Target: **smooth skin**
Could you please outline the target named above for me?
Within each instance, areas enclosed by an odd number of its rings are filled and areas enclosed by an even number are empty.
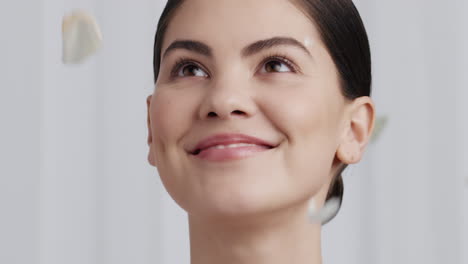
[[[375,118],[374,102],[368,96],[349,101],[342,95],[337,70],[314,25],[294,4],[286,0],[188,0],[179,8],[170,23],[163,44],[162,55],[175,40],[188,40],[200,42],[211,48],[211,56],[193,49],[175,48],[162,57],[160,71],[153,94],[147,97],[149,162],[156,167],[168,193],[188,214],[190,237],[191,264],[271,264],[280,263],[315,264],[322,263],[320,224],[310,223],[307,217],[308,202],[313,198],[318,208],[323,206],[330,183],[340,166],[360,162],[372,132]],[[243,159],[224,162],[212,162],[200,159],[188,153],[187,149],[206,137],[217,133],[242,133],[274,142],[278,147]],[[296,39],[304,48],[289,42],[246,53],[246,47],[253,43],[276,37]],[[190,59],[187,64],[174,68],[180,58]],[[288,60],[279,57],[268,57],[279,54]]]

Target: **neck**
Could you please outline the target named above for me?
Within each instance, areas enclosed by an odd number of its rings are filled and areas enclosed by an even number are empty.
[[[321,228],[320,224],[310,223],[307,217],[307,205],[303,204],[298,208],[293,208],[279,212],[265,214],[261,216],[223,219],[203,218],[189,215],[191,264],[274,264],[278,263],[313,264],[322,264],[320,240]]]

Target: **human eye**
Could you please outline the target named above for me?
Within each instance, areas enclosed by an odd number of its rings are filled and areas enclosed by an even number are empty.
[[[282,55],[278,54],[274,54],[268,56],[263,60],[260,72],[263,73],[273,73],[290,72],[294,73],[299,72],[299,70],[292,60],[288,59],[287,56]]]
[[[204,69],[197,63],[193,61],[190,59],[185,58],[181,58],[175,63],[173,68],[171,72],[171,77],[175,78],[186,77],[208,77],[208,75]]]

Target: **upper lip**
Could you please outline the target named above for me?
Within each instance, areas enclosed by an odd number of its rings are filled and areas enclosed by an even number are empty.
[[[188,151],[192,154],[196,154],[202,150],[213,146],[220,145],[226,145],[239,143],[243,143],[259,145],[264,146],[271,148],[276,147],[274,144],[265,140],[251,136],[243,134],[231,133],[225,133],[223,134],[216,134],[208,137],[202,140],[192,148]]]

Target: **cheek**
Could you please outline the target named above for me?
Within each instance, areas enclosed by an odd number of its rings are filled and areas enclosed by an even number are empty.
[[[182,96],[181,93],[170,89],[161,89],[154,93],[150,109],[151,113],[152,130],[153,142],[151,147],[153,152],[160,178],[169,194],[177,201],[184,200],[181,194],[188,193],[184,190],[185,186],[183,179],[180,175],[186,175],[183,164],[183,147],[180,141],[190,128],[192,122],[190,118],[193,111],[193,102],[189,101],[190,96]]]
[[[185,131],[187,131],[191,124],[190,115],[193,111],[193,104],[186,98],[190,98],[190,96],[183,96],[175,91],[161,89],[161,91],[155,92],[151,109],[153,130],[152,132],[157,152],[165,153],[170,149],[175,147]]]
[[[288,139],[289,143],[296,144],[295,140],[303,140],[307,138],[315,138],[326,132],[324,130],[329,129],[329,123],[332,118],[329,108],[329,96],[325,93],[311,87],[290,87],[290,89],[279,89],[274,91],[270,91],[267,96],[263,96],[263,103],[266,115]]]
[[[333,118],[328,111],[327,102],[326,97],[321,94],[309,97],[307,93],[302,96],[295,96],[290,99],[291,105],[279,113],[284,132],[287,136],[288,142],[291,152],[289,156],[291,164],[295,163],[298,167],[314,165],[315,166],[323,164],[323,163],[331,143],[333,132],[330,123]]]
[[[309,81],[310,86],[307,87],[299,86],[292,87],[288,90],[277,90],[276,93],[270,93],[269,98],[265,98],[265,111],[268,119],[271,120],[286,139],[283,159],[285,163],[284,166],[288,172],[287,174],[296,179],[290,182],[295,185],[290,189],[297,190],[304,190],[305,193],[314,193],[325,183],[329,175],[336,149],[335,148],[337,138],[336,127],[338,115],[337,98],[334,93],[326,92],[337,87],[315,83]],[[274,105],[270,102],[276,102]]]

